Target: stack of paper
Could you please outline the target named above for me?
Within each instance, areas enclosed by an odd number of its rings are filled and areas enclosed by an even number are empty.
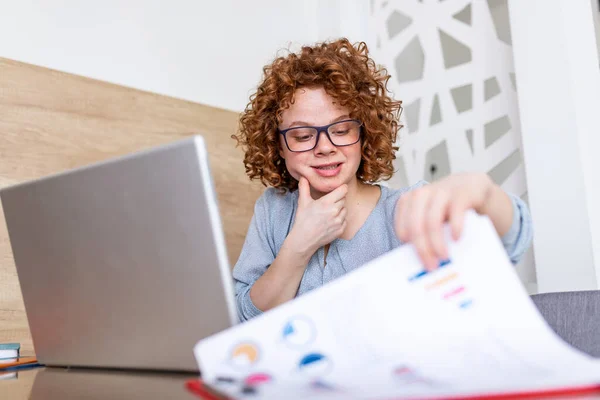
[[[432,273],[425,273],[413,247],[408,245],[388,253],[357,270],[325,286],[274,309],[252,320],[200,341],[194,349],[204,384],[232,398],[315,399],[367,399],[456,398],[600,387],[600,362],[566,345],[547,325],[523,288],[488,218],[468,213],[462,238],[450,244],[450,258]]]
[[[2,369],[4,366],[17,360],[19,356],[20,352],[20,343],[0,343],[0,380],[16,379],[18,377],[17,372],[13,371],[3,371]]]
[[[4,360],[12,360],[19,357],[20,351],[20,344],[18,343],[0,343],[0,363]]]

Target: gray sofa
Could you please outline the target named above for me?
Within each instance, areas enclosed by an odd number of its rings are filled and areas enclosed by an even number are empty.
[[[563,292],[536,294],[531,296],[534,303],[553,330],[565,341],[577,349],[596,357],[600,357],[600,291],[574,291],[572,292]]]

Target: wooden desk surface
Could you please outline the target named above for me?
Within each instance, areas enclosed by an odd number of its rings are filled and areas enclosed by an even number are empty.
[[[52,400],[56,399],[67,400],[81,399],[148,400],[160,399],[181,400],[200,399],[185,388],[185,381],[196,378],[195,374],[148,373],[52,368],[38,368],[20,371],[17,379],[7,380],[0,380],[0,398],[15,400]],[[575,396],[538,397],[535,399],[573,399],[577,400],[590,399],[600,400],[600,393]]]
[[[19,371],[17,379],[5,380],[0,380],[0,398],[14,400],[52,400],[56,399],[67,400],[83,399],[146,400],[160,399],[181,400],[194,400],[199,398],[186,389],[185,384],[186,380],[195,379],[197,375],[180,374],[107,371],[66,369],[58,368],[39,368]]]

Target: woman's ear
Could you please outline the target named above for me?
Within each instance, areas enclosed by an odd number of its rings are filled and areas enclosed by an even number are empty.
[[[280,157],[285,160],[285,157],[284,144],[281,143],[281,140],[278,147]]]

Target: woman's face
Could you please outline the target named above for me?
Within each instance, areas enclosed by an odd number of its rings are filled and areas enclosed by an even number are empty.
[[[289,150],[285,143],[283,135],[280,135],[280,155],[285,159],[286,167],[292,177],[298,181],[302,175],[310,182],[312,198],[317,198],[332,191],[344,183],[351,185],[357,182],[356,173],[361,163],[361,146],[360,141],[352,145],[337,147],[329,140],[324,132],[320,132],[317,145],[314,149],[302,152],[293,152]],[[332,97],[328,95],[322,87],[300,88],[294,93],[294,103],[282,113],[282,121],[279,127],[280,131],[298,126],[323,126],[338,121],[350,119],[349,112],[346,108],[338,106]],[[290,140],[291,131],[288,135],[288,143]]]

